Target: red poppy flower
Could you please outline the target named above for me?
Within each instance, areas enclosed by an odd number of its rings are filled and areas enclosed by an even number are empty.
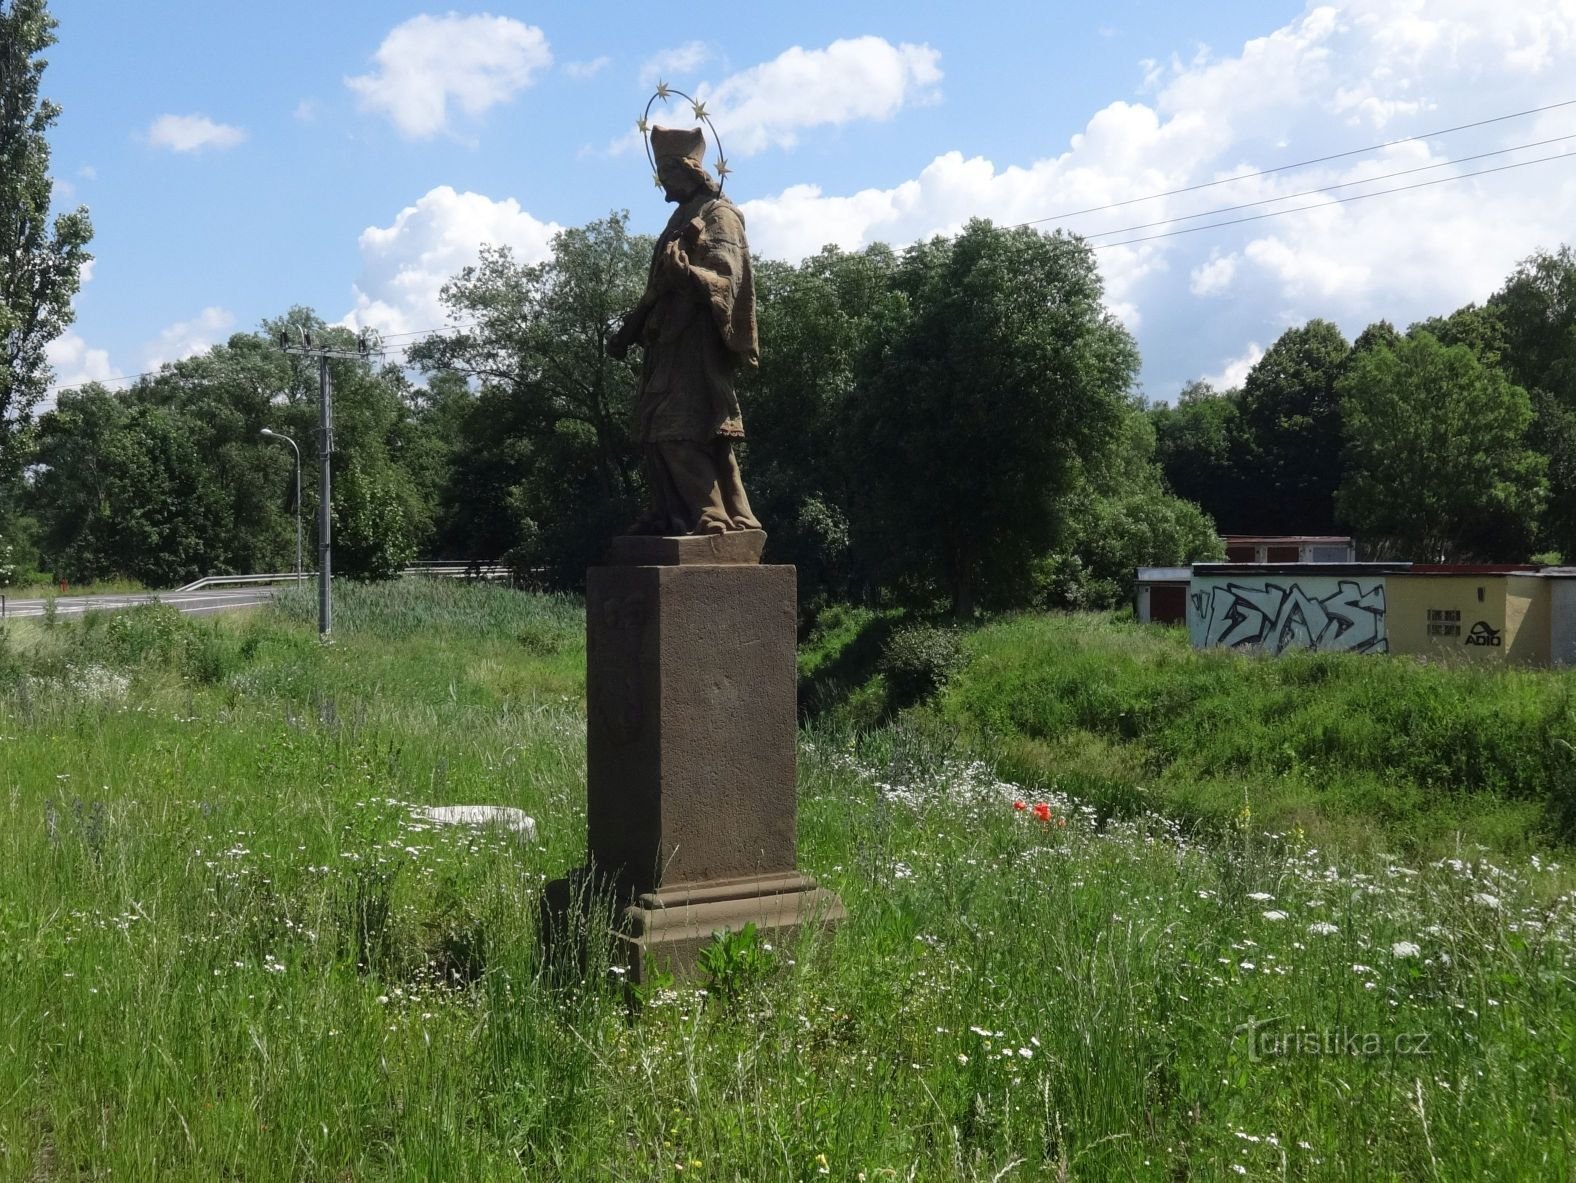
[[[1027,808],[1026,803],[1022,800],[1015,800],[1013,803],[1013,808],[1017,811],[1022,811]]]
[[[1051,819],[1050,807],[1044,803],[1038,803],[1033,806],[1033,815],[1039,820],[1043,822],[1049,822]]]

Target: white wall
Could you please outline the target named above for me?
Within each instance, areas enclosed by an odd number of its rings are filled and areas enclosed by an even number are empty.
[[[1576,665],[1576,578],[1547,578],[1550,585],[1550,616],[1551,632],[1550,659],[1554,666]]]
[[[1190,639],[1194,647],[1218,646],[1259,649],[1273,654],[1292,649],[1369,652],[1387,652],[1385,580],[1382,576],[1210,575],[1195,573],[1189,595],[1188,620]]]

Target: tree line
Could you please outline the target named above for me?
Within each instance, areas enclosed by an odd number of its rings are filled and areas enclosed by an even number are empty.
[[[1114,603],[1127,593],[1134,564],[1184,561],[1217,551],[1212,524],[1196,507],[1166,491],[1149,414],[1133,390],[1139,354],[1129,333],[1105,311],[1094,256],[1079,239],[978,223],[899,252],[880,245],[855,254],[830,248],[796,266],[764,259],[757,268],[763,362],[744,378],[746,481],[770,534],[770,560],[798,564],[806,601],[883,598],[970,613],[986,607]],[[390,575],[413,557],[500,558],[545,587],[577,587],[616,531],[637,515],[643,491],[631,426],[635,362],[608,358],[604,344],[642,288],[652,240],[629,232],[623,213],[559,234],[548,261],[531,266],[492,246],[442,290],[456,329],[422,340],[391,361],[336,359],[335,569],[364,579]],[[74,582],[121,574],[162,586],[202,574],[288,568],[293,552],[293,455],[261,430],[291,435],[311,453],[316,413],[316,365],[277,348],[278,333],[350,338],[301,308],[115,392],[94,384],[66,393],[34,424],[8,530],[33,565]],[[308,479],[305,510],[310,523],[317,493]]]
[[[1525,259],[1488,300],[1413,324],[1403,333],[1385,320],[1369,326],[1350,344],[1332,323],[1317,319],[1286,331],[1253,367],[1240,388],[1218,392],[1199,382],[1185,389],[1174,406],[1152,408],[1160,461],[1172,491],[1199,504],[1225,532],[1237,533],[1356,533],[1366,557],[1422,561],[1557,562],[1576,555],[1576,255],[1568,245]]]
[[[1568,248],[1526,260],[1488,302],[1400,330],[1380,321],[1350,342],[1322,319],[1286,331],[1233,391],[1192,384],[1173,405],[1149,405],[1134,390],[1139,355],[1130,334],[1105,310],[1094,255],[1078,237],[976,223],[906,249],[826,250],[796,265],[763,259],[757,270],[763,360],[744,380],[746,481],[770,535],[768,560],[798,565],[807,607],[832,598],[898,602],[954,611],[1117,605],[1130,594],[1133,567],[1218,557],[1216,532],[1357,533],[1370,557],[1512,561],[1576,552],[1576,258]],[[381,360],[336,359],[335,566],[349,577],[386,578],[414,557],[502,559],[541,587],[576,588],[617,530],[637,516],[643,489],[630,423],[636,363],[607,357],[604,344],[641,289],[651,244],[616,214],[557,236],[548,261],[530,266],[493,246],[443,288],[454,327]],[[12,564],[76,582],[121,575],[163,587],[206,574],[289,569],[294,552],[293,456],[261,429],[293,436],[311,461],[317,416],[317,362],[281,351],[279,333],[351,344],[351,333],[299,308],[115,392],[94,384],[69,392],[27,428],[1,529],[13,549]],[[310,539],[317,495],[308,462],[304,511]]]
[[[1216,532],[1358,532],[1369,556],[1502,560],[1576,554],[1576,258],[1569,247],[1530,257],[1488,301],[1399,331],[1382,321],[1350,343],[1320,319],[1285,332],[1234,391],[1191,384],[1173,406],[1149,405],[1137,390],[1138,347],[1105,307],[1093,253],[1079,237],[974,221],[956,235],[850,253],[829,247],[797,265],[762,259],[756,270],[762,358],[741,389],[749,438],[741,458],[752,499],[770,534],[768,560],[797,564],[806,607],[833,599],[896,602],[964,614],[1005,608],[1107,606],[1129,596],[1134,566],[1180,564],[1221,554]],[[36,414],[51,379],[44,349],[67,328],[92,232],[86,209],[51,215],[48,131],[60,113],[38,90],[55,25],[43,0],[0,0],[0,460],[0,583],[127,576],[163,588],[203,575],[290,569],[297,511],[313,523],[319,494],[309,477],[296,507],[293,454],[262,429],[294,438],[311,461],[317,416],[316,363],[277,348],[279,333],[351,347],[351,334],[299,306],[119,391],[89,383]],[[337,572],[363,579],[387,578],[416,557],[500,559],[540,586],[574,588],[643,499],[631,418],[636,362],[606,356],[607,339],[641,292],[652,243],[617,214],[559,234],[545,263],[523,265],[506,248],[488,247],[441,292],[454,328],[378,358],[331,360],[337,407],[332,505]]]

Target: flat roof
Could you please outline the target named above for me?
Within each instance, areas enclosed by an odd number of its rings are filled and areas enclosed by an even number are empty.
[[[1482,575],[1505,574],[1536,574],[1545,569],[1538,564],[1431,564],[1413,563],[1409,573],[1431,575]]]
[[[1407,572],[1411,564],[1400,562],[1318,562],[1296,563],[1223,563],[1195,563],[1193,573],[1200,575],[1295,575],[1307,578],[1348,574],[1371,576]]]
[[[1192,571],[1191,567],[1137,567],[1136,572],[1136,580],[1141,583],[1170,582],[1188,582],[1191,578]]]
[[[1353,536],[1309,535],[1266,535],[1244,534],[1242,535],[1219,535],[1221,539],[1228,544],[1236,543],[1271,544],[1307,543],[1318,544],[1350,544],[1353,540]]]

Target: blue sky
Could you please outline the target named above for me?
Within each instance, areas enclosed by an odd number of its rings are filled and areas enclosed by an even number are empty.
[[[53,140],[59,204],[91,208],[96,259],[77,302],[77,324],[51,351],[60,384],[132,375],[204,348],[298,303],[401,342],[444,323],[436,289],[486,242],[508,242],[523,259],[541,258],[553,231],[627,207],[638,229],[657,229],[668,211],[651,188],[633,126],[657,77],[706,99],[734,169],[728,192],[743,205],[757,253],[796,259],[826,243],[909,242],[983,215],[1007,224],[1117,202],[1576,98],[1576,0],[1341,0],[1329,6],[1274,0],[1187,5],[1150,0],[1090,4],[921,2],[714,6],[687,20],[674,6],[552,3],[446,7],[404,3],[238,5],[54,0],[60,43],[50,51],[44,91],[64,108]],[[1191,193],[1046,223],[1092,234],[1247,202],[1269,202],[1249,214],[1320,203],[1311,211],[1100,251],[1109,304],[1139,339],[1146,395],[1167,401],[1192,377],[1231,383],[1286,326],[1322,314],[1353,335],[1380,315],[1403,323],[1486,297],[1522,256],[1576,237],[1576,138],[1509,153],[1506,148],[1576,134],[1576,105]],[[1344,205],[1286,195],[1340,183],[1346,196],[1443,176],[1460,180]],[[1473,179],[1462,173],[1553,155],[1559,158]],[[1389,182],[1352,183],[1406,169],[1431,170]]]

